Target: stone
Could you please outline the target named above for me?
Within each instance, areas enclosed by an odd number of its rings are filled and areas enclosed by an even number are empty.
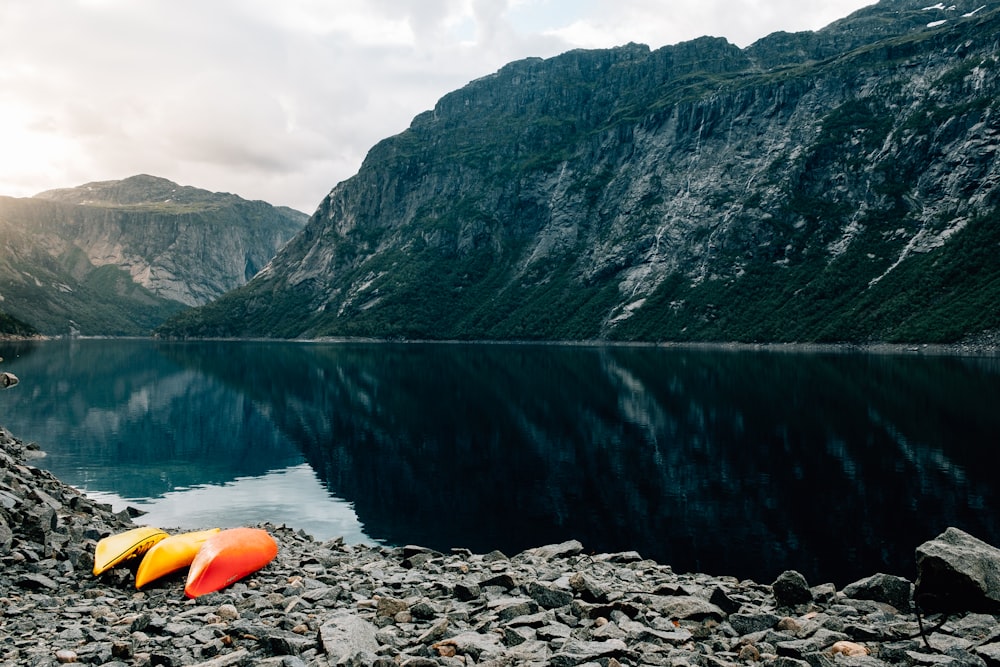
[[[573,600],[573,592],[533,581],[528,583],[526,588],[528,596],[532,598],[538,605],[544,609],[552,609],[562,607],[570,604]]]
[[[742,605],[737,601],[732,599],[726,591],[720,587],[715,587],[708,600],[727,614],[733,614],[739,611]]]
[[[234,604],[227,603],[219,606],[216,612],[220,619],[231,621],[239,618],[239,612]]]
[[[336,664],[338,661],[360,652],[366,651],[375,652],[378,648],[378,643],[375,637],[377,629],[369,622],[353,614],[340,613],[334,615],[323,623],[319,630],[319,640],[330,661]]]
[[[480,588],[493,587],[502,589],[508,591],[519,585],[516,579],[508,572],[502,572],[488,577],[479,582]]]
[[[467,655],[477,662],[490,659],[492,656],[501,654],[503,649],[500,639],[496,634],[483,634],[475,632],[464,632],[443,641],[437,643],[432,646],[438,650],[449,647],[454,648],[455,652],[453,655]]]
[[[623,656],[628,652],[628,648],[624,641],[614,639],[599,642],[572,640],[566,643],[560,651],[551,656],[549,663],[554,667],[568,667],[583,664],[589,662],[596,662],[602,658],[607,659],[612,658],[616,659]]]
[[[665,617],[673,619],[702,620],[708,618],[721,620],[726,617],[723,611],[705,599],[695,596],[670,596],[654,598],[651,604]]]
[[[0,512],[11,533],[11,549],[0,569],[4,664],[58,664],[57,649],[79,664],[220,667],[254,664],[268,667],[526,665],[729,667],[737,663],[770,667],[1000,667],[1000,625],[991,613],[954,612],[943,627],[927,631],[932,650],[919,639],[915,610],[887,604],[900,581],[876,574],[847,588],[854,595],[814,595],[807,609],[789,613],[788,596],[760,584],[704,574],[675,574],[669,566],[615,554],[573,555],[575,546],[525,551],[510,559],[498,554],[479,555],[463,550],[446,555],[409,546],[404,550],[329,541],[319,544],[298,530],[265,525],[280,544],[279,555],[268,567],[219,592],[185,602],[180,579],[136,592],[130,567],[97,577],[71,563],[69,549],[52,548],[29,537],[42,531],[19,518],[36,517],[48,526],[53,518],[36,510],[50,510],[57,517],[58,535],[72,536],[76,562],[83,562],[102,534],[134,526],[106,505],[80,501],[73,491],[23,463],[16,450],[0,438],[0,491],[9,495]],[[509,590],[472,583],[506,575],[518,584]],[[872,648],[872,655],[844,648],[852,644]],[[428,558],[415,568],[413,558]]]
[[[537,611],[537,605],[532,599],[510,598],[506,598],[497,602],[492,605],[501,621],[510,621],[515,618],[533,614]]]
[[[481,589],[478,584],[470,582],[460,581],[455,584],[454,589],[454,594],[458,600],[465,602],[478,598],[481,594]]]
[[[793,569],[782,573],[772,584],[772,592],[779,606],[790,607],[812,601],[812,593],[804,576]]]
[[[769,613],[757,613],[755,614],[732,614],[727,618],[730,624],[738,635],[745,635],[760,632],[774,627],[781,619],[777,615]]]
[[[974,649],[975,653],[986,662],[989,667],[1000,667],[1000,643],[993,643],[981,646]]]
[[[376,617],[392,617],[401,612],[408,610],[408,604],[403,600],[390,597],[382,597],[377,601],[376,610]]]
[[[989,613],[1000,613],[1000,550],[957,528],[949,527],[938,537],[922,544],[916,550],[916,560],[918,572],[914,596],[916,603],[925,611],[975,611]]]
[[[776,646],[779,655],[801,658],[808,654],[825,650],[840,641],[850,641],[847,635],[823,629],[821,629],[808,638],[779,642]]]
[[[544,546],[529,550],[528,553],[543,559],[548,560],[559,558],[566,558],[578,555],[584,551],[583,544],[576,540],[571,540],[563,543]]]
[[[740,649],[738,655],[738,660],[741,662],[756,662],[760,660],[761,656],[759,651],[753,644],[745,644]]]
[[[38,590],[42,589],[55,590],[60,586],[52,579],[42,574],[36,573],[29,573],[20,578],[17,583],[21,588],[32,590]]]
[[[888,604],[900,610],[905,610],[909,608],[911,601],[913,585],[910,581],[902,577],[881,573],[879,573],[855,582],[844,587],[843,591],[844,595],[851,598],[871,600]]]
[[[78,659],[78,655],[75,651],[67,649],[60,649],[55,652],[56,659],[59,663],[64,664],[76,663]]]
[[[831,655],[841,655],[851,657],[865,656],[870,655],[871,651],[866,647],[860,644],[845,640],[841,640],[834,643],[830,648]]]

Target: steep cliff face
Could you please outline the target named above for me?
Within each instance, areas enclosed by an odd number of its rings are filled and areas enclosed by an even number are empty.
[[[181,186],[167,180],[143,175],[119,181],[90,183],[76,188],[48,191],[31,198],[0,198],[0,240],[5,248],[0,260],[0,307],[46,333],[146,334],[166,317],[188,306],[202,304],[248,281],[303,226],[308,216],[290,209],[275,208],[263,202]]]
[[[516,62],[445,97],[404,132],[373,147],[357,176],[334,187],[306,228],[248,285],[163,327],[164,334],[305,336],[352,335],[417,338],[595,338],[661,340],[952,340],[999,326],[1000,266],[995,260],[1000,192],[998,81],[1000,2],[958,2],[948,6],[901,0],[885,0],[815,33],[772,35],[744,50],[710,37],[653,51],[637,45]]]

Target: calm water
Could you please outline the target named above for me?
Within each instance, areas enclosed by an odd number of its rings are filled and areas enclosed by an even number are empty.
[[[575,537],[593,552],[635,550],[681,571],[702,571],[770,582],[784,569],[797,568],[812,583],[846,583],[879,571],[914,577],[913,549],[952,524],[1000,546],[1000,518],[996,464],[1000,456],[1000,360],[971,358],[600,347],[387,344],[173,343],[83,340],[0,346],[4,369],[19,375],[22,384],[0,393],[0,424],[49,453],[38,464],[94,496],[122,507],[126,502],[150,512],[142,520],[166,527],[230,526],[266,521],[301,527],[321,539],[343,534],[347,541],[514,552]]]

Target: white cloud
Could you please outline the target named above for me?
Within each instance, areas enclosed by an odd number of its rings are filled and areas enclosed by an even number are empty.
[[[742,46],[772,30],[815,29],[871,2],[842,0],[814,7],[787,0],[577,0],[336,0],[143,0],[51,0],[0,4],[0,194],[26,196],[45,189],[149,173],[192,185],[312,211],[332,186],[355,173],[368,149],[380,139],[402,131],[416,114],[432,107],[441,96],[516,59],[531,56],[547,57],[575,47],[607,47],[633,41],[656,47],[708,34],[724,36]]]

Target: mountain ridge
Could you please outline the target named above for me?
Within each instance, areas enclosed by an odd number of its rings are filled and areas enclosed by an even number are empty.
[[[374,145],[358,173],[334,187],[305,228],[251,283],[206,306],[177,316],[158,331],[165,336],[377,337],[381,338],[670,340],[950,342],[999,327],[997,267],[981,249],[997,242],[998,187],[996,89],[1000,17],[995,1],[928,7],[917,2],[884,0],[814,33],[770,35],[744,49],[707,37],[652,51],[641,44],[518,61],[443,97],[431,111],[417,115],[407,130]]]
[[[228,193],[214,193],[147,175],[140,175],[117,181],[92,182],[81,186],[47,191],[30,198],[0,197],[0,239],[7,251],[0,261],[0,308],[44,334],[146,335],[171,314],[207,301],[249,280],[304,223],[306,214],[244,199]]]

